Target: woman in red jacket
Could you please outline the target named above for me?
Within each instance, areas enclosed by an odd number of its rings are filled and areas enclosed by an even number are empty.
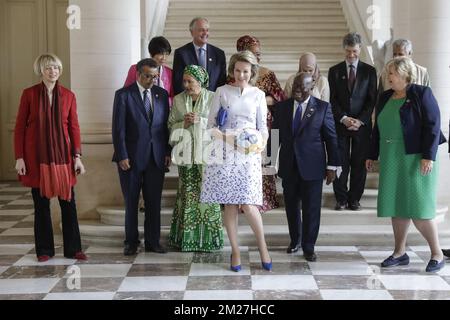
[[[58,197],[62,215],[63,238],[64,244],[64,257],[82,260],[88,259],[81,249],[81,242],[76,209],[74,190],[73,186],[76,182],[76,174],[84,174],[85,170],[81,160],[81,145],[80,132],[76,108],[76,100],[73,92],[59,85],[58,80],[62,72],[62,64],[59,58],[52,54],[43,54],[37,58],[34,64],[34,72],[42,78],[42,82],[24,90],[22,95],[15,125],[14,140],[16,164],[15,168],[23,185],[32,188],[32,193],[35,211],[34,228],[36,252],[39,263],[44,262],[55,255],[52,225],[50,210],[50,198]]]

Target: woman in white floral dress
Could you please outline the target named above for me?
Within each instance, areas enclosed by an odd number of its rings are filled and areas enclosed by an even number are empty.
[[[265,240],[262,219],[257,206],[262,204],[263,199],[262,192],[261,154],[264,149],[268,135],[266,121],[267,107],[264,92],[250,84],[257,74],[258,68],[256,57],[249,51],[242,51],[231,56],[228,70],[229,76],[234,80],[232,85],[225,85],[217,89],[210,110],[208,124],[211,134],[214,138],[212,152],[206,152],[207,165],[204,172],[201,197],[200,202],[224,204],[224,222],[232,249],[230,269],[237,272],[241,270],[240,254],[237,233],[239,206],[243,211],[256,237],[263,268],[270,271],[272,267],[272,263]],[[243,148],[235,145],[242,145],[239,137],[244,130],[259,137],[255,148]],[[221,108],[226,109],[227,119],[221,125],[219,130],[217,118]]]

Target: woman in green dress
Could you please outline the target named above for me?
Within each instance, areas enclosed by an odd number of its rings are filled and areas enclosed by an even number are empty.
[[[373,171],[373,161],[379,159],[380,170],[377,209],[379,217],[391,217],[395,241],[394,253],[381,263],[382,268],[409,264],[409,258],[405,251],[407,234],[411,220],[430,246],[431,258],[426,268],[426,272],[435,272],[440,270],[445,264],[439,242],[437,226],[435,221],[436,205],[436,192],[438,173],[438,165],[436,158],[438,147],[445,139],[440,129],[440,113],[438,104],[429,87],[412,84],[414,77],[414,65],[410,58],[402,57],[391,60],[388,64],[389,80],[392,89],[384,92],[379,101],[376,109],[377,119],[372,132],[371,149],[366,165],[368,171]]]
[[[183,251],[197,251],[208,252],[221,249],[223,245],[223,231],[220,204],[204,204],[199,202],[202,182],[202,147],[203,135],[206,130],[209,112],[214,93],[207,90],[208,84],[208,73],[202,66],[190,65],[184,69],[183,80],[185,91],[175,96],[172,108],[169,116],[168,125],[171,132],[170,142],[173,147],[172,154],[172,161],[178,166],[179,182],[175,206],[172,219],[168,244]]]

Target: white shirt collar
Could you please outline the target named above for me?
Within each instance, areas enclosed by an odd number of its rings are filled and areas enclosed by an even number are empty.
[[[356,68],[359,62],[359,59],[358,59],[353,63],[352,63]],[[350,64],[347,60],[346,60],[345,61],[348,68]]]
[[[309,95],[309,96],[306,100],[301,103],[302,106],[307,106],[311,97],[311,95]],[[297,107],[300,103],[296,100],[295,99],[296,105]]]
[[[137,84],[140,92],[142,95],[145,90],[149,90],[150,92],[150,89],[146,89],[138,82],[140,81],[136,81]]]
[[[140,84],[137,80],[136,82],[138,86],[139,90],[142,100],[144,99],[144,91],[147,90],[150,94],[148,95],[150,100],[151,101],[152,101],[151,88],[150,89],[146,89],[141,85]]]
[[[353,63],[352,64],[355,68],[355,72],[356,71],[359,61],[359,59],[358,59]],[[346,64],[347,72],[349,71],[349,66],[352,65],[346,60],[345,59]]]
[[[306,111],[306,107],[310,101],[311,95],[306,99],[306,100],[301,103],[302,107],[302,113],[301,117],[303,118],[303,114],[304,115]],[[300,104],[297,100],[294,100],[294,107],[293,118],[295,118],[295,115],[296,111]]]
[[[203,48],[206,52],[207,48],[207,44],[205,44],[202,46],[201,47],[196,45],[194,42],[192,42],[195,48],[196,52],[198,52],[198,49],[201,48]]]

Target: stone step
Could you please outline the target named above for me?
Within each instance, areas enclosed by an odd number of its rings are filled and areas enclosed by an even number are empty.
[[[270,41],[275,39],[287,39],[293,43],[298,42],[323,41],[321,42],[337,41],[341,38],[345,31],[335,30],[301,30],[298,28],[293,28],[280,32],[279,30],[275,31],[257,31],[252,33],[252,35],[258,38],[262,44],[266,45],[264,41]],[[223,30],[211,33],[215,41],[235,41],[240,37],[248,32],[244,33],[240,30],[229,30],[221,31]],[[164,34],[167,39],[171,39],[171,41],[175,41],[178,39],[184,39],[188,38],[190,34],[188,30],[175,30],[173,31],[165,30]]]
[[[317,245],[326,245],[341,246],[356,245],[393,246],[394,239],[391,225],[388,224],[384,225],[322,225],[320,229]],[[103,246],[123,246],[124,234],[124,227],[120,226],[108,226],[95,221],[80,221],[80,232],[83,243],[90,245]],[[269,247],[274,246],[286,246],[289,242],[288,229],[287,225],[266,225],[264,230],[266,241]],[[249,226],[238,226],[239,244],[243,246],[256,246],[255,237]],[[426,245],[426,241],[412,225],[408,234],[407,245]],[[448,221],[444,224],[439,224],[439,237],[442,245],[447,247],[450,243],[450,229]],[[166,244],[170,227],[163,227],[161,230],[161,243]],[[224,239],[225,245],[230,245],[225,231],[225,235]],[[139,227],[140,234],[140,238],[143,239],[143,227]]]
[[[277,0],[276,3],[282,5],[288,3],[312,3],[319,4],[319,6],[325,3],[339,3],[339,0],[313,0],[315,1],[309,0]],[[170,5],[176,4],[179,3],[204,3],[202,4],[207,5],[210,3],[219,3],[224,1],[222,0],[207,0],[209,1],[201,0],[171,0]],[[248,0],[245,2],[249,3],[253,3],[257,4],[262,3],[272,3],[275,1],[273,0]],[[242,4],[242,0],[226,0],[227,3],[240,4],[238,5]]]
[[[366,182],[366,189],[376,189],[378,185],[378,181],[379,175],[377,172],[369,172],[367,173]],[[169,172],[165,174],[165,181],[169,181],[170,184],[175,183],[176,183],[177,185],[179,176],[178,173],[178,167],[174,165],[173,165],[169,168]],[[281,178],[277,178],[277,182],[281,182]]]
[[[365,207],[375,208],[378,192],[378,190],[374,189],[366,189],[360,204]],[[176,189],[164,189],[162,195],[161,207],[173,207],[175,203],[176,193]],[[334,192],[330,186],[325,186],[323,190],[322,201],[322,207],[334,207],[336,201],[334,196]],[[280,191],[277,195],[280,205],[284,206],[284,201],[283,196]]]
[[[303,17],[294,22],[279,21],[275,24],[270,24],[266,22],[255,22],[245,26],[245,33],[247,34],[262,33],[268,31],[274,31],[283,32],[287,30],[291,30],[314,31],[318,30],[323,31],[339,31],[343,33],[348,32],[348,28],[346,23],[343,19],[341,22],[336,21],[332,22],[328,22],[324,21],[319,23],[311,21],[304,21]],[[242,27],[238,25],[227,22],[222,22],[214,21],[210,27],[210,32],[212,35],[218,32],[233,31],[233,32],[238,31],[242,34]],[[186,23],[176,22],[174,22],[166,26],[164,32],[189,32],[188,27]]]
[[[165,24],[164,36],[168,38],[174,50],[190,41],[189,23],[193,16],[206,16],[210,22],[210,37],[209,42],[225,51],[227,61],[236,51],[235,44],[237,39],[244,34],[250,34],[260,38],[263,52],[262,65],[274,71],[283,89],[287,79],[298,70],[298,59],[302,52],[311,51],[317,55],[322,74],[326,76],[330,67],[342,60],[342,50],[341,45],[342,37],[349,29],[342,9],[341,2],[337,0],[323,0],[319,1],[303,0],[260,1],[256,0],[245,1],[237,0],[224,1],[220,0],[207,1],[201,0],[192,0],[180,1],[174,0],[170,2]],[[166,63],[172,65],[173,54]]]
[[[317,41],[313,38],[309,38],[304,41],[289,42],[287,45],[288,38],[278,37],[276,38],[272,38],[260,39],[264,50],[268,52],[268,48],[272,48],[277,49],[288,46],[290,51],[294,51],[298,54],[302,52],[309,51],[319,55],[323,52],[331,53],[333,54],[342,56],[342,40],[337,38],[323,41]],[[218,38],[214,36],[209,42],[215,46],[220,48],[226,52],[232,54],[236,52],[236,41],[238,36],[225,39]],[[189,38],[185,37],[181,37],[177,38],[172,38],[169,40],[174,49],[184,45],[189,42]]]
[[[277,24],[281,22],[286,24],[307,23],[318,25],[325,24],[325,26],[332,23],[347,24],[347,22],[343,14],[326,17],[326,21],[323,19],[319,19],[315,16],[311,16],[301,13],[296,16],[289,15],[285,16],[275,13],[272,16],[266,17],[262,20],[260,16],[253,15],[249,15],[244,18],[241,16],[235,16],[222,12],[222,15],[208,15],[208,19],[210,23],[210,31],[218,30],[215,24],[224,23],[233,25],[237,28],[241,28],[242,30],[243,21],[248,25],[252,25],[255,23],[261,23],[263,20],[267,25]],[[183,16],[175,15],[171,16],[169,11],[166,20],[166,26],[183,26],[188,29],[189,24],[191,21],[193,16]]]
[[[302,16],[317,17],[321,20],[325,20],[329,17],[335,18],[342,17],[343,13],[341,8],[337,7],[333,8],[326,8],[322,9],[317,6],[314,8],[309,8],[302,10],[299,16],[299,10],[295,10],[282,8],[277,8],[276,11],[267,9],[254,8],[250,10],[242,10],[235,6],[232,8],[228,8],[224,10],[217,10],[213,7],[195,8],[174,8],[170,7],[167,14],[167,18],[178,17],[189,17],[189,21],[192,17],[201,16],[207,17],[211,24],[215,19],[215,17],[224,15],[241,18],[240,23],[241,25],[247,22],[246,17],[259,17],[264,19],[268,18],[272,21],[281,21],[282,18],[291,16],[299,19],[297,21],[301,20]]]
[[[304,46],[304,49],[300,49],[296,47],[292,47],[290,43],[288,47],[285,52],[279,52],[280,47],[273,46],[273,47],[267,45],[267,44],[262,43],[263,53],[263,59],[269,59],[282,61],[287,60],[296,60],[298,66],[298,60],[301,54],[309,49],[314,49],[310,50],[318,57],[318,63],[321,62],[321,59],[326,59],[334,61],[339,61],[343,60],[342,55],[342,48],[338,47],[320,47],[320,46],[312,48],[312,46]],[[224,51],[228,58],[236,52],[236,38],[232,42],[220,47]],[[185,45],[190,40],[184,38],[176,43],[171,39],[169,40],[174,51],[178,47]],[[171,66],[172,64],[173,55],[170,55],[168,59],[168,65]],[[212,39],[210,43],[216,46],[218,46]]]
[[[377,217],[377,213],[375,208],[366,208],[360,211],[342,210],[344,211],[336,211],[332,208],[327,208],[323,207],[321,211],[321,225],[340,225],[344,224],[353,225],[380,225],[391,224],[390,219],[382,219]],[[96,209],[100,216],[100,222],[106,225],[117,226],[124,226],[125,216],[125,209],[122,207],[100,207]],[[263,221],[264,225],[282,225],[287,223],[285,210],[284,206],[262,214]],[[161,226],[170,226],[173,212],[173,207],[161,209]],[[442,222],[448,210],[447,206],[440,206],[437,211],[436,222]],[[247,223],[244,215],[239,215],[239,225],[246,225]],[[141,211],[139,214],[139,225],[143,227],[144,215]]]
[[[263,18],[269,23],[283,20],[286,17],[294,17],[300,21],[302,17],[306,16],[311,17],[315,17],[322,20],[327,20],[328,18],[335,19],[342,18],[342,9],[337,8],[335,9],[326,9],[325,11],[319,8],[314,8],[302,10],[302,14],[300,16],[297,10],[283,9],[272,10],[264,9],[240,10],[242,9],[228,9],[220,11],[216,10],[213,8],[207,8],[191,10],[173,8],[170,8],[167,14],[167,18],[190,17],[198,16],[207,17],[210,23],[214,23],[217,17],[226,14],[228,17],[241,18],[239,22],[242,25],[248,22],[246,18],[253,17],[260,17],[260,22]],[[191,18],[189,18],[189,23]]]
[[[318,4],[312,1],[308,2],[304,1],[300,2],[294,1],[287,1],[281,2],[277,1],[267,2],[257,2],[239,1],[239,10],[245,11],[264,10],[262,9],[271,10],[299,10],[318,9]],[[199,11],[216,9],[217,10],[235,10],[237,2],[227,1],[212,1],[208,3],[204,1],[176,1],[169,4],[169,11],[178,10],[186,10],[195,9]],[[320,3],[320,8],[325,9],[341,9],[340,3],[336,1],[329,1]]]
[[[268,58],[263,54],[261,62],[263,66],[272,70],[272,69],[276,68],[277,72],[283,72],[288,71],[293,72],[297,72],[298,68],[298,63],[299,57],[292,58],[288,59],[279,60],[279,61],[272,59]],[[327,72],[329,68],[336,64],[340,60],[327,59],[326,61],[322,61],[319,65],[321,71]]]

